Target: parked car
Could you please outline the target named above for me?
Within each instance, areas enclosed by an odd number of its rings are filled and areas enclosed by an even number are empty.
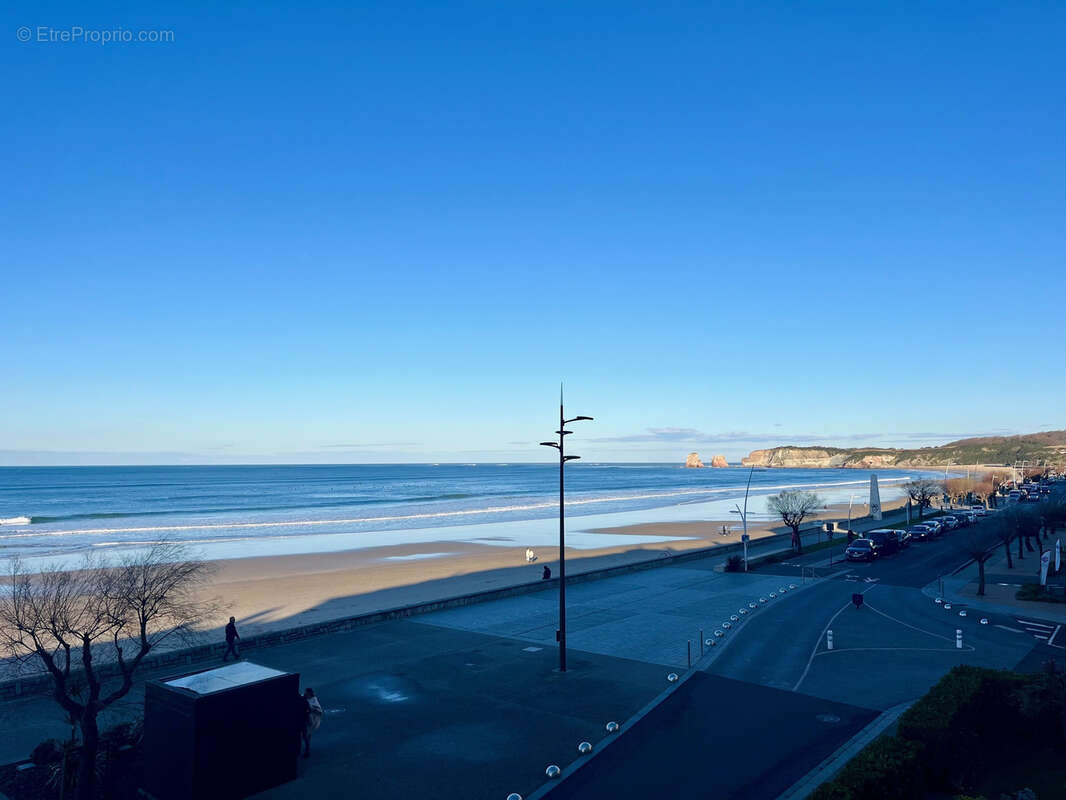
[[[924,541],[928,541],[934,538],[935,535],[932,528],[926,524],[913,525],[908,531],[909,532],[913,540]]]
[[[940,537],[944,532],[943,524],[936,520],[926,520],[923,524],[927,526],[931,530],[934,537]]]
[[[895,554],[899,549],[899,542],[893,531],[887,529],[870,531],[865,534],[865,539],[872,542],[878,556]]]
[[[955,517],[950,515],[941,517],[938,520],[942,525],[946,531],[957,529],[960,525],[959,520]]]
[[[968,526],[977,523],[977,515],[971,511],[960,511],[955,513],[956,516],[964,526]]]
[[[971,506],[971,511],[979,517],[987,516],[988,512],[987,508],[982,504],[976,504]]]
[[[847,561],[867,561],[872,562],[878,557],[878,553],[872,541],[868,539],[857,539],[848,546],[845,551],[845,557]]]
[[[911,534],[904,530],[898,529],[891,531],[896,535],[900,549],[905,549],[910,546],[912,538]]]

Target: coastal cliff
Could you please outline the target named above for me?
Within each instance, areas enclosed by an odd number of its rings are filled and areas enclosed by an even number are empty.
[[[701,460],[697,452],[693,452],[688,455],[684,466],[687,468],[704,468],[705,464]]]
[[[745,466],[785,468],[856,468],[861,469],[934,467],[973,464],[1011,464],[1019,460],[1027,460],[1036,464],[1056,464],[1066,457],[1066,430],[1006,437],[981,437],[960,440],[936,447],[914,449],[813,447],[787,446],[754,450],[740,462]]]
[[[725,468],[729,466],[727,461],[724,455],[717,454],[713,457],[711,463],[711,467],[716,468]]]

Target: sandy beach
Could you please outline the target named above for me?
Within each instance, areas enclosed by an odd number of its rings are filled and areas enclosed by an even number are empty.
[[[557,574],[557,548],[536,550],[537,562],[527,565],[524,546],[506,547],[454,541],[426,542],[325,553],[224,559],[214,562],[215,571],[203,594],[217,599],[224,614],[236,616],[243,632],[250,633],[307,624],[538,580],[545,563]],[[567,571],[570,575],[695,549],[739,543],[742,531],[737,519],[632,524],[610,528],[584,529],[576,517],[567,528],[602,534],[664,537],[662,544],[646,543],[567,551]],[[765,522],[748,525],[752,539],[759,539],[788,530]],[[847,504],[835,504],[823,509],[813,519],[847,519]],[[884,503],[885,511],[902,506],[902,500]]]

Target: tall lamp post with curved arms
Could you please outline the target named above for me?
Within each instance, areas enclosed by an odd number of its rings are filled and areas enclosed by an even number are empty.
[[[560,427],[556,432],[559,437],[558,442],[540,442],[542,446],[553,447],[559,451],[559,625],[557,636],[559,644],[559,672],[566,672],[565,558],[564,486],[564,466],[567,461],[579,459],[577,455],[564,455],[564,438],[573,432],[565,429],[567,424],[577,421],[590,421],[594,418],[587,416],[577,416],[567,420],[564,415],[561,387],[560,394]]]

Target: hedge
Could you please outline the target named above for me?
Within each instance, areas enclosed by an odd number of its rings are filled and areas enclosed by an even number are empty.
[[[897,735],[878,738],[853,758],[832,781],[825,783],[810,796],[815,800],[904,800],[921,796],[928,790],[952,791],[958,785],[971,783],[983,770],[987,760],[1005,738],[1032,735],[1032,730],[1025,730],[1026,721],[1022,713],[1020,689],[1033,682],[1033,678],[1016,673],[969,666],[956,666],[900,717]]]
[[[811,800],[911,800],[922,795],[924,787],[922,761],[923,746],[919,743],[904,740],[894,736],[880,737],[866,747],[848,763],[834,779],[820,787],[810,796]]]
[[[1016,673],[971,666],[955,666],[929,692],[902,715],[898,729],[899,737],[923,744],[927,779],[931,787],[949,790],[956,784],[969,782],[981,769],[986,756],[1005,736],[1010,736],[1021,723],[1016,692],[1027,680]]]

